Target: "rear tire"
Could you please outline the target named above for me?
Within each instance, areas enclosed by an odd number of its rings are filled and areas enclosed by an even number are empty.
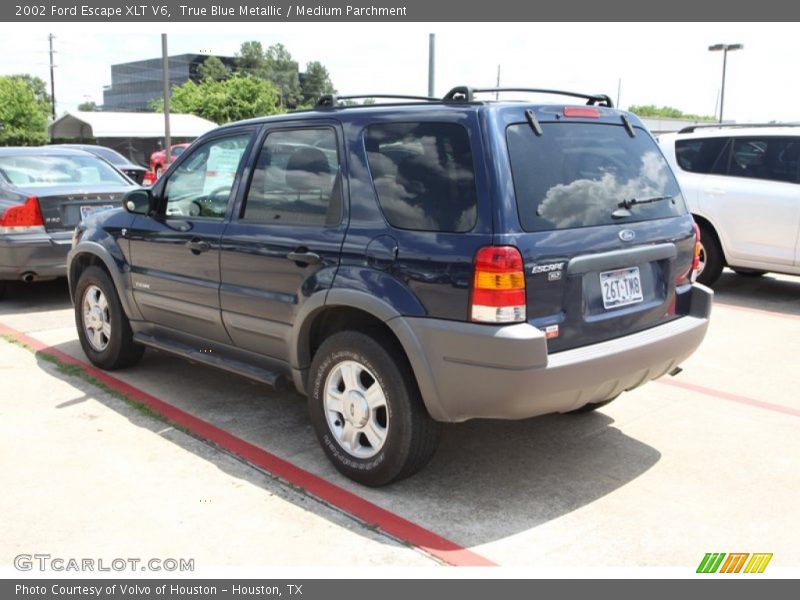
[[[709,286],[716,282],[720,275],[724,264],[724,259],[720,244],[714,232],[709,228],[705,226],[700,226],[700,268],[697,277],[698,282]]]
[[[738,268],[733,268],[734,272],[738,274],[743,276],[753,278],[760,277],[766,274],[766,271],[754,269]]]
[[[115,287],[109,275],[102,268],[91,266],[83,271],[78,280],[74,296],[75,320],[81,345],[85,354],[94,365],[106,370],[120,369],[134,364],[139,361],[144,351],[144,347],[135,343],[129,321],[123,310]]]
[[[7,284],[5,280],[0,280],[0,300],[3,298],[6,290],[6,286]]]
[[[442,426],[432,419],[425,408],[408,361],[393,339],[379,333],[367,334],[356,331],[343,331],[330,337],[320,346],[313,359],[310,372],[308,401],[310,418],[322,448],[337,470],[355,482],[374,487],[385,485],[412,475],[427,464],[436,450]]]
[[[606,400],[587,404],[577,409],[568,412],[565,414],[583,414],[593,412],[607,405],[615,400],[620,395],[618,395]]]

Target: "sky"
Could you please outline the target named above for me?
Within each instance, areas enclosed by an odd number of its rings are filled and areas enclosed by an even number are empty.
[[[624,109],[633,104],[667,105],[692,114],[715,115],[722,78],[722,52],[708,52],[708,45],[741,43],[745,49],[728,54],[724,118],[741,122],[800,121],[800,79],[794,75],[800,54],[800,25],[790,23],[382,23],[231,23],[217,24],[122,23],[110,24],[25,23],[6,27],[0,39],[0,74],[31,73],[49,82],[48,33],[54,33],[56,98],[58,115],[90,99],[102,105],[102,89],[111,83],[110,64],[161,57],[161,33],[168,33],[169,54],[205,52],[234,56],[243,41],[259,40],[265,47],[282,42],[303,68],[306,62],[319,59],[328,69],[339,93],[427,94],[428,34],[436,34],[436,95],[442,95],[455,85],[494,86],[500,65],[501,85],[512,87],[535,87],[607,94]]]

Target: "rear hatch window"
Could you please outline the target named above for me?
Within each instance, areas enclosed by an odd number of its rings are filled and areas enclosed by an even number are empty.
[[[506,131],[519,216],[522,228],[527,231],[543,231],[635,222],[680,215],[686,212],[677,182],[653,139],[640,129],[632,139],[624,127],[597,123],[562,123],[541,123],[543,135],[537,136],[528,124],[511,125]]]
[[[644,330],[679,316],[681,308],[676,301],[676,282],[689,274],[694,240],[692,224],[675,179],[653,138],[644,130],[636,128],[632,138],[621,120],[614,124],[575,122],[541,122],[541,136],[526,122],[509,126],[506,133],[520,222],[525,233],[510,235],[507,241],[520,249],[525,267],[527,320],[547,334],[550,353],[583,346]]]

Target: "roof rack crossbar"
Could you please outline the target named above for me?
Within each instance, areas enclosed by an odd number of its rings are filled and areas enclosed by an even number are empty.
[[[698,124],[685,127],[678,131],[678,133],[691,133],[698,129],[713,129],[736,128],[769,128],[792,127],[800,127],[800,123],[796,122],[776,122],[774,123],[716,123]]]
[[[548,89],[528,88],[507,88],[503,87],[481,88],[474,88],[467,86],[459,86],[450,90],[444,97],[444,101],[456,101],[471,102],[475,101],[474,96],[477,93],[510,92],[537,93],[559,95],[584,99],[587,100],[587,105],[593,105],[597,104],[601,106],[613,107],[613,103],[609,96],[604,94],[585,94],[574,92]]]
[[[342,101],[360,99],[383,99],[408,100],[430,102],[441,102],[439,98],[424,96],[389,94],[364,94],[342,95],[327,94],[320,96],[316,103],[316,107],[320,108],[327,107],[336,107]]]

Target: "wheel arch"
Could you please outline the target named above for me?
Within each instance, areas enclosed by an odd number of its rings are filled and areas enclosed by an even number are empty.
[[[711,220],[704,216],[696,213],[692,213],[692,217],[700,228],[708,231],[713,235],[719,246],[722,252],[723,266],[728,264],[726,249],[725,245],[715,226]]]
[[[318,300],[308,310],[299,327],[295,327],[295,338],[291,346],[291,360],[294,384],[300,393],[306,393],[310,364],[316,350],[324,339],[336,332],[351,329],[364,332],[379,331],[391,341],[408,361],[428,412],[434,419],[441,420],[444,413],[440,407],[432,373],[424,360],[419,341],[401,314],[389,304],[367,293],[351,290],[330,290],[323,302]]]
[[[126,277],[114,258],[108,255],[103,246],[94,242],[84,242],[71,252],[69,260],[67,272],[70,297],[74,303],[76,286],[82,272],[89,266],[97,266],[103,269],[109,276],[114,284],[124,312],[129,320],[140,320],[141,316],[132,297],[131,291],[126,282]]]

